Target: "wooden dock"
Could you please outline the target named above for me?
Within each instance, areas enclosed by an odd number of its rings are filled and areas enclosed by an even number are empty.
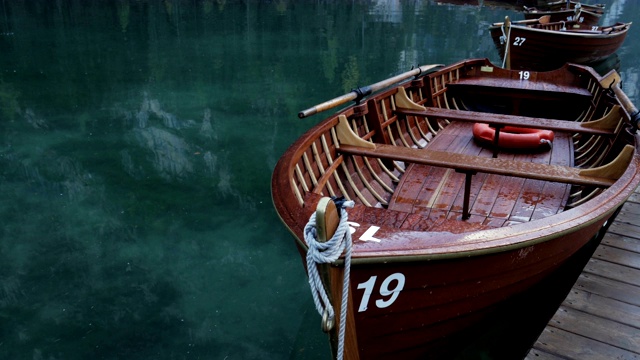
[[[640,359],[640,192],[638,189],[625,204],[565,300],[549,322],[528,354],[526,360],[589,359],[616,359],[621,360]]]

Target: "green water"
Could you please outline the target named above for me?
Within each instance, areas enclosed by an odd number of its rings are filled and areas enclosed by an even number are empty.
[[[322,117],[299,120],[296,112],[356,87],[370,84],[419,65],[452,62],[471,57],[486,57],[499,62],[486,27],[508,14],[519,19],[519,13],[507,8],[441,5],[431,1],[133,1],[0,1],[0,359],[327,359],[329,351],[293,239],[280,223],[271,205],[270,176],[277,159],[302,132]],[[640,33],[633,27],[619,56],[624,88],[634,102],[639,105]],[[640,24],[639,6],[636,1],[608,1],[604,22],[631,21]]]

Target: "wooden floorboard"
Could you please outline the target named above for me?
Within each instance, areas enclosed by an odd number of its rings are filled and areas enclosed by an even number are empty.
[[[500,175],[492,175],[481,171],[472,176],[469,194],[469,213],[471,217],[464,223],[472,223],[489,228],[523,222],[552,215],[563,209],[568,199],[571,186],[563,183],[558,183]],[[430,166],[422,164],[409,164],[405,172],[389,202],[388,209],[429,216],[442,215],[448,219],[461,218],[464,202],[465,174],[449,169]],[[490,149],[479,146],[473,139],[472,124],[464,122],[452,122],[428,143],[427,149],[491,158],[494,152]],[[502,159],[535,163],[567,166],[571,161],[570,150],[572,138],[567,134],[557,134],[552,151],[542,151],[530,153],[502,151],[498,155]],[[436,231],[436,227],[429,230]],[[524,193],[528,196],[519,196]]]
[[[567,297],[548,324],[526,357],[527,360],[586,359],[640,359],[640,221],[640,192],[636,191],[626,203],[574,285]]]

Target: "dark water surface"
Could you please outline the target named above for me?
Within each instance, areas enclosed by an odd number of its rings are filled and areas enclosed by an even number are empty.
[[[469,57],[486,57],[499,62],[487,29],[491,22],[502,21],[507,14],[519,19],[521,15],[504,7],[439,5],[431,1],[134,1],[18,1],[0,0],[0,359],[327,359],[329,352],[294,243],[272,209],[270,190],[271,170],[288,145],[321,116],[299,121],[296,112],[356,87],[371,84],[421,64],[454,62]],[[634,24],[618,57],[625,92],[639,105],[640,33]],[[637,1],[609,0],[603,22],[630,21],[640,24],[640,6]]]

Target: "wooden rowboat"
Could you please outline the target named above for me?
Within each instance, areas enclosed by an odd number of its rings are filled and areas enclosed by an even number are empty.
[[[301,112],[301,118],[354,99],[356,103],[324,119],[296,140],[278,161],[272,176],[272,198],[277,213],[292,235],[304,262],[310,248],[307,242],[315,230],[320,241],[331,238],[337,224],[349,221],[352,245],[349,252],[320,267],[320,277],[336,314],[334,321],[325,308],[323,325],[330,334],[335,356],[351,359],[390,358],[410,359],[431,356],[434,343],[470,327],[487,310],[539,283],[592,238],[599,236],[640,182],[637,124],[640,114],[620,88],[620,78],[615,70],[602,77],[588,67],[570,64],[551,72],[515,71],[496,67],[484,58],[463,61],[425,74],[422,68],[410,72],[412,79],[403,74]],[[551,130],[556,134],[552,148],[505,150],[475,142],[472,135],[473,123],[488,123],[498,129],[506,125]],[[343,197],[355,203],[339,220],[330,197]],[[337,319],[342,300],[347,300],[344,320]],[[345,291],[343,287],[344,273],[350,273]]]
[[[579,3],[567,1],[562,1],[547,6],[539,7],[530,7],[524,6],[524,17],[529,20],[536,19],[546,15],[550,15],[550,22],[569,21],[574,21],[586,25],[597,25],[604,12],[604,4],[594,5],[584,5]]]
[[[542,71],[557,69],[567,62],[582,64],[592,64],[607,58],[618,50],[625,39],[631,23],[619,23],[609,26],[590,26],[578,23],[574,21],[549,22],[549,16],[544,16],[536,20],[510,21],[508,17],[504,23],[494,23],[490,28],[491,35],[506,68]]]

